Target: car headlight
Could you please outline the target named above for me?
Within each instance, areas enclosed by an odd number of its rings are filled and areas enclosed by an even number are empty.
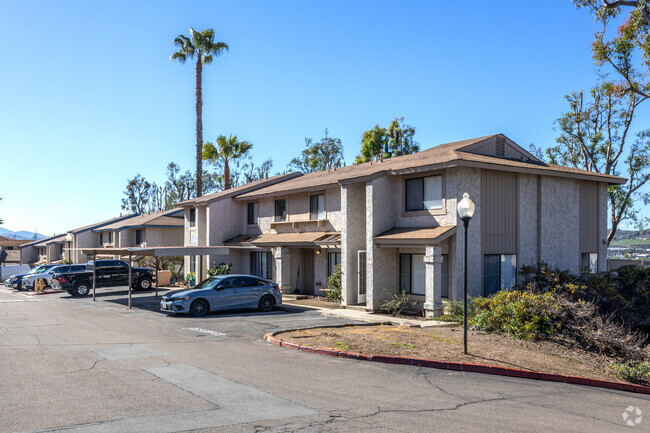
[[[171,298],[171,301],[174,302],[179,301],[188,300],[192,297],[188,296],[185,296],[187,297],[179,297]]]

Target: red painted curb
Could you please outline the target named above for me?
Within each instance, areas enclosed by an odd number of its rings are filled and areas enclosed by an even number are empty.
[[[62,290],[50,290],[52,291],[40,292],[26,292],[25,294],[28,296],[35,296],[40,295],[53,294],[62,292]]]
[[[403,365],[410,365],[431,368],[487,374],[546,381],[589,386],[645,394],[650,394],[650,387],[646,386],[595,379],[526,370],[504,367],[479,364],[441,361],[414,358],[377,355],[367,355],[301,345],[283,340],[272,334],[264,335],[270,343],[289,348],[296,349],[307,352],[337,357]]]

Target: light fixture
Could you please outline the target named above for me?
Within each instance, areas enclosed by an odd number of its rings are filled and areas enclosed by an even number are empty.
[[[467,232],[469,223],[475,211],[475,205],[471,200],[468,193],[463,193],[463,199],[457,204],[457,211],[460,218],[463,222],[464,228],[464,288],[463,311],[463,322],[464,332],[463,336],[464,348],[464,354],[467,354],[467,303],[468,297],[467,280],[468,258],[468,239]]]

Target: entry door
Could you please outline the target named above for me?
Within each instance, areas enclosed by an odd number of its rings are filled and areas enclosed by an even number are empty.
[[[358,251],[358,285],[357,283],[358,291],[358,303],[366,303],[366,251]]]
[[[307,294],[314,294],[314,254],[313,250],[304,250],[303,253],[303,278],[302,293]]]

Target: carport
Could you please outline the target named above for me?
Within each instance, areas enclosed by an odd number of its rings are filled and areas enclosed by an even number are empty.
[[[94,302],[96,299],[96,274],[94,265],[97,255],[107,255],[128,256],[129,269],[128,278],[128,307],[131,308],[132,292],[132,273],[131,269],[134,256],[151,256],[156,258],[156,269],[155,296],[158,297],[158,280],[157,269],[159,265],[159,257],[188,256],[201,256],[202,259],[204,256],[217,253],[218,254],[228,255],[231,249],[253,249],[256,247],[242,246],[168,246],[166,247],[133,247],[117,248],[113,247],[99,248],[81,248],[82,253],[92,257],[93,265],[92,290]],[[203,259],[199,263],[199,276],[202,272],[202,268]]]

